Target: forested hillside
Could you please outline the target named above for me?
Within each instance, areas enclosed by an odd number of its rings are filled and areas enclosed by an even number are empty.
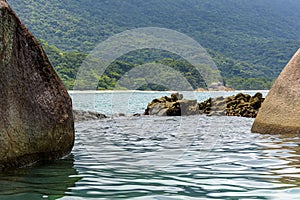
[[[193,38],[206,48],[216,63],[227,85],[231,85],[236,89],[267,89],[293,54],[300,46],[300,2],[296,0],[164,0],[65,0],[61,1],[55,0],[8,0],[18,15],[34,34],[42,41],[51,61],[68,88],[72,88],[73,83],[77,70],[85,56],[100,42],[117,33],[137,27],[163,27],[181,32]],[[99,89],[111,89],[119,78],[129,69],[141,63],[128,62],[127,58],[114,62],[99,82]],[[188,64],[178,57],[167,56],[163,54],[159,57],[154,53],[156,61],[168,64],[176,69],[184,71],[188,69],[192,70]],[[202,87],[203,81],[196,75],[184,73],[192,83],[193,87]],[[144,61],[140,57],[139,61]],[[144,59],[145,62],[150,60]]]

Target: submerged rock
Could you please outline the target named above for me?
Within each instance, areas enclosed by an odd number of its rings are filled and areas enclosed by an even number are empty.
[[[59,158],[70,153],[74,143],[74,124],[72,110],[72,103],[66,89],[52,67],[40,44],[21,22],[9,6],[5,0],[0,0],[0,89],[1,93],[0,98],[0,169],[6,168],[19,167],[42,161],[46,161]]]
[[[115,113],[110,117],[114,117],[112,118],[117,117],[125,117],[127,115],[124,113]]]
[[[107,116],[103,114],[97,112],[89,111],[77,110],[73,110],[74,120],[77,122],[84,121],[95,120],[107,118]]]
[[[264,103],[263,104],[254,123],[252,128],[252,132],[262,133],[269,134],[282,134],[287,133],[296,134],[300,134],[300,49],[299,49],[281,73],[269,92]]]

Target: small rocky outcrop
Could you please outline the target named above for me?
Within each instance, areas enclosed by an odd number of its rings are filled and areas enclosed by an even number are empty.
[[[201,103],[199,103],[199,109],[201,114],[206,114],[210,116],[214,115],[221,116],[235,116],[244,117],[255,118],[261,105],[264,100],[264,99],[261,93],[256,93],[253,97],[248,94],[239,93],[237,95],[224,98],[224,97],[211,98]]]
[[[267,134],[300,134],[300,48],[287,65],[283,70],[269,92],[256,118],[252,127],[252,132]]]
[[[0,170],[6,168],[20,167],[41,161],[47,161],[59,158],[70,153],[74,143],[74,125],[71,99],[66,89],[51,65],[40,44],[21,22],[5,0],[0,0],[0,103]]]
[[[170,116],[194,115],[199,114],[205,114],[209,116],[214,116],[212,115],[221,116],[237,116],[244,117],[255,118],[262,103],[264,99],[261,93],[257,93],[253,96],[246,94],[240,93],[234,96],[224,97],[211,98],[201,103],[197,103],[197,100],[184,100],[181,94],[176,93],[171,95],[171,98],[166,96],[158,99],[154,99],[147,107],[144,114],[147,115]]]
[[[183,99],[183,95],[178,93],[171,94],[171,98],[165,96],[158,99],[154,99],[151,103],[149,103],[144,113],[144,115],[149,115],[168,116],[175,116],[190,115],[194,115],[199,114],[198,103],[197,105],[197,100],[187,100]]]
[[[89,111],[77,110],[73,110],[74,120],[77,122],[83,121],[96,120],[107,118],[107,116],[103,114],[97,112]]]

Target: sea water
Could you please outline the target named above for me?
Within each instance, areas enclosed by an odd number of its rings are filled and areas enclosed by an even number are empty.
[[[8,171],[0,175],[0,199],[124,199],[156,199],[160,200],[185,199],[300,199],[300,149],[299,145],[300,139],[297,135],[282,135],[278,133],[271,135],[262,135],[249,132],[254,119],[235,117],[208,117],[204,115],[194,116],[172,117],[144,116],[134,117],[134,113],[142,113],[150,100],[166,95],[170,95],[170,92],[104,91],[106,92],[71,92],[75,109],[91,110],[101,112],[111,117],[96,121],[80,122],[76,123],[76,141],[72,154],[63,159],[43,165]],[[216,92],[190,93],[186,92],[185,97],[202,101],[210,97],[232,95],[238,92]],[[246,93],[255,94],[255,90]]]

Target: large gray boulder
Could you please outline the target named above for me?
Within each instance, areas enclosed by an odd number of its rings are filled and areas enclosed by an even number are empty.
[[[74,142],[74,125],[71,99],[64,86],[52,67],[40,44],[21,22],[9,6],[5,0],[0,0],[0,103],[0,169],[23,166],[42,161],[46,161],[59,158],[70,153]]]
[[[284,69],[272,87],[267,96],[259,111],[252,128],[252,132],[262,133],[269,134],[283,134],[287,133],[296,134],[300,134],[300,49],[299,49]]]

